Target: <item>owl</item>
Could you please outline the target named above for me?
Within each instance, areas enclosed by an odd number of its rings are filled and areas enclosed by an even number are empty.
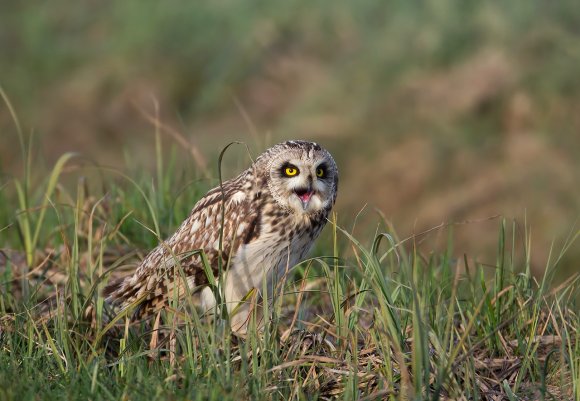
[[[331,154],[317,143],[294,140],[278,144],[268,149],[257,158],[250,167],[234,178],[211,190],[196,203],[189,216],[172,236],[152,250],[138,266],[133,274],[105,287],[106,302],[121,308],[137,305],[133,313],[134,318],[145,318],[156,313],[173,301],[198,292],[204,312],[216,307],[215,291],[210,288],[210,268],[215,280],[222,286],[220,290],[230,316],[231,329],[237,332],[245,332],[251,308],[249,302],[243,301],[252,290],[261,291],[265,282],[271,290],[277,279],[289,269],[304,259],[323,228],[336,199],[338,186],[338,168]]]

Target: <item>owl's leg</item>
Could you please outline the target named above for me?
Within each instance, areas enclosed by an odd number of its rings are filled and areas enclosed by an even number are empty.
[[[241,291],[239,287],[235,288],[234,284],[236,280],[226,280],[224,287],[226,305],[230,320],[231,329],[238,334],[246,334],[252,311],[256,309],[256,297],[253,293],[248,296],[248,292]],[[203,316],[221,316],[220,305],[218,305],[214,294],[210,287],[206,286],[200,291],[199,298],[200,309]]]
[[[230,320],[230,326],[233,332],[243,335],[247,333],[252,311],[256,309],[256,293],[253,294],[246,297],[247,293],[242,294],[237,292],[226,293],[226,299],[228,312]],[[226,292],[227,290],[227,283],[226,285]]]
[[[207,286],[202,289],[200,296],[200,301],[202,313],[205,315],[214,313],[216,305],[216,299],[213,292],[209,286]]]
[[[255,287],[248,288],[244,285],[240,285],[240,281],[235,274],[226,274],[224,286],[224,293],[232,331],[238,334],[244,335],[248,332],[248,327],[253,316],[255,317],[258,328],[261,326],[263,318],[261,304],[261,296]]]

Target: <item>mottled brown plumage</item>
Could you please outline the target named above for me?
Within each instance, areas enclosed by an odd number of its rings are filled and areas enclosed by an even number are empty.
[[[328,215],[335,201],[338,182],[338,171],[332,156],[315,142],[287,141],[270,148],[257,158],[255,162],[238,176],[209,191],[194,207],[190,215],[172,236],[150,252],[137,268],[134,274],[107,287],[105,293],[109,302],[124,307],[139,301],[134,316],[145,317],[168,305],[173,299],[201,289],[203,308],[207,310],[216,303],[211,291],[207,290],[208,280],[203,268],[200,250],[206,255],[214,276],[218,278],[221,264],[223,275],[222,281],[228,311],[232,311],[251,289],[261,290],[264,278],[270,288],[280,273],[304,259],[308,251],[326,223]],[[232,322],[232,328],[243,332],[247,315],[245,306],[240,304],[241,313]],[[223,232],[220,244],[220,231],[223,226]],[[185,282],[190,290],[185,291]],[[223,205],[223,223],[221,210]]]

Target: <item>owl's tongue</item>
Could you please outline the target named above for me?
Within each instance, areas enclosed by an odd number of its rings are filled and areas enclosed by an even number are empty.
[[[299,195],[299,198],[305,203],[309,201],[312,195],[312,192],[306,192],[303,194]]]
[[[307,204],[312,196],[314,194],[313,193],[311,189],[300,189],[295,191],[297,196],[299,197],[303,204]]]

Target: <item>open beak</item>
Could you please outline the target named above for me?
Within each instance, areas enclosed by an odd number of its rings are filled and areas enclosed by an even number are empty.
[[[304,210],[307,208],[311,198],[313,194],[313,190],[310,186],[307,188],[298,188],[294,191],[296,195],[297,195],[301,202]]]

